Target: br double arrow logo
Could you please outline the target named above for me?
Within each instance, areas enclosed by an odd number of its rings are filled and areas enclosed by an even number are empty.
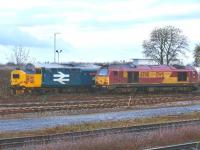
[[[58,72],[58,74],[54,74],[53,77],[54,77],[53,81],[56,81],[62,84],[67,84],[64,82],[69,82],[69,76],[70,78],[69,74],[63,74],[62,72]]]

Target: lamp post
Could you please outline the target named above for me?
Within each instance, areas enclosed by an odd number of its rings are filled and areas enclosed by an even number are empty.
[[[56,50],[56,53],[58,53],[58,64],[59,62],[59,56],[62,51],[63,50]]]
[[[56,61],[56,35],[59,34],[61,34],[57,32],[55,33],[54,34],[54,64]]]

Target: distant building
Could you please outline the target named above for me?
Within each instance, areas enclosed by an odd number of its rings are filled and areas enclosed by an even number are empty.
[[[132,59],[133,64],[136,65],[159,65],[158,62],[157,62],[152,59]],[[171,64],[172,65],[176,64],[181,65],[182,65],[182,61],[179,59],[175,60],[173,60]]]
[[[132,59],[134,65],[157,65],[159,64],[152,59]]]

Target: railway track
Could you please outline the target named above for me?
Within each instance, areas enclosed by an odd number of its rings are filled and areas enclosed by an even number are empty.
[[[196,100],[200,100],[200,95],[193,95],[189,94],[191,95],[179,95],[159,96],[134,96],[112,96],[114,97],[109,96],[103,97],[95,97],[94,100],[86,100],[88,101],[80,100],[76,100],[56,102],[40,103],[37,102],[33,103],[13,104],[0,104],[0,115],[4,115],[18,113],[23,113],[40,112],[49,111],[70,110],[78,110],[85,109],[106,108],[127,107],[129,107],[139,105],[148,105],[161,103],[172,102],[182,101],[186,101],[190,100],[191,101]]]
[[[154,98],[161,97],[179,97],[184,95],[187,97],[196,96],[200,96],[200,93],[184,93],[172,94],[168,93],[162,94],[94,94],[82,94],[78,93],[80,94],[67,94],[41,95],[42,96],[34,95],[23,95],[11,97],[4,100],[2,99],[0,99],[0,107],[4,105],[9,105],[7,104],[14,105],[15,105],[27,103],[33,103],[50,102],[54,102],[73,101],[92,100],[98,100],[107,99],[120,98],[129,97],[129,96],[137,98],[151,98],[156,97]]]
[[[20,107],[32,106],[36,106],[47,105],[51,103],[51,104],[55,105],[65,103],[78,103],[90,101],[106,101],[118,99],[129,99],[131,96],[134,101],[140,100],[155,99],[171,98],[169,99],[178,99],[183,97],[188,98],[200,98],[200,94],[179,94],[175,95],[174,94],[170,95],[127,95],[119,95],[101,96],[85,96],[87,95],[81,96],[73,96],[67,97],[62,100],[53,100],[57,102],[47,101],[48,103],[43,102],[39,101],[41,102],[24,102],[18,103],[17,99],[15,102],[16,103],[4,103],[6,104],[1,103],[0,106],[1,107],[17,107],[22,106]],[[85,100],[86,98],[87,100],[87,101]]]
[[[194,125],[198,125],[200,124],[200,120],[188,120],[184,121],[172,122],[167,123],[153,124],[148,124],[140,126],[123,127],[117,128],[113,128],[94,130],[90,131],[76,132],[70,132],[57,134],[45,135],[39,136],[25,137],[19,138],[1,139],[0,142],[0,147],[1,149],[5,148],[14,147],[19,147],[31,144],[43,144],[56,141],[62,141],[77,140],[81,138],[96,137],[114,134],[133,133],[139,134],[142,132],[147,132],[162,129],[177,128],[185,126]]]
[[[187,143],[172,145],[168,146],[160,147],[148,149],[145,150],[200,150],[200,142],[189,142],[191,143]]]

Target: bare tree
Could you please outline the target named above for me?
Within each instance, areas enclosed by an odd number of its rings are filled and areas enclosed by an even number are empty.
[[[181,30],[172,26],[166,26],[166,27],[154,29],[151,33],[150,38],[148,41],[146,40],[143,41],[143,45],[144,50],[143,52],[145,56],[152,59],[160,64],[165,64],[169,65],[172,61],[177,60],[179,54],[184,54],[184,50],[186,50],[188,45],[186,37],[183,35]]]
[[[21,66],[27,63],[29,59],[29,50],[21,46],[15,46],[15,48],[13,50],[12,59],[14,63],[18,66]]]
[[[194,51],[194,55],[193,53],[194,57],[194,66],[200,67],[200,43],[196,45]]]

